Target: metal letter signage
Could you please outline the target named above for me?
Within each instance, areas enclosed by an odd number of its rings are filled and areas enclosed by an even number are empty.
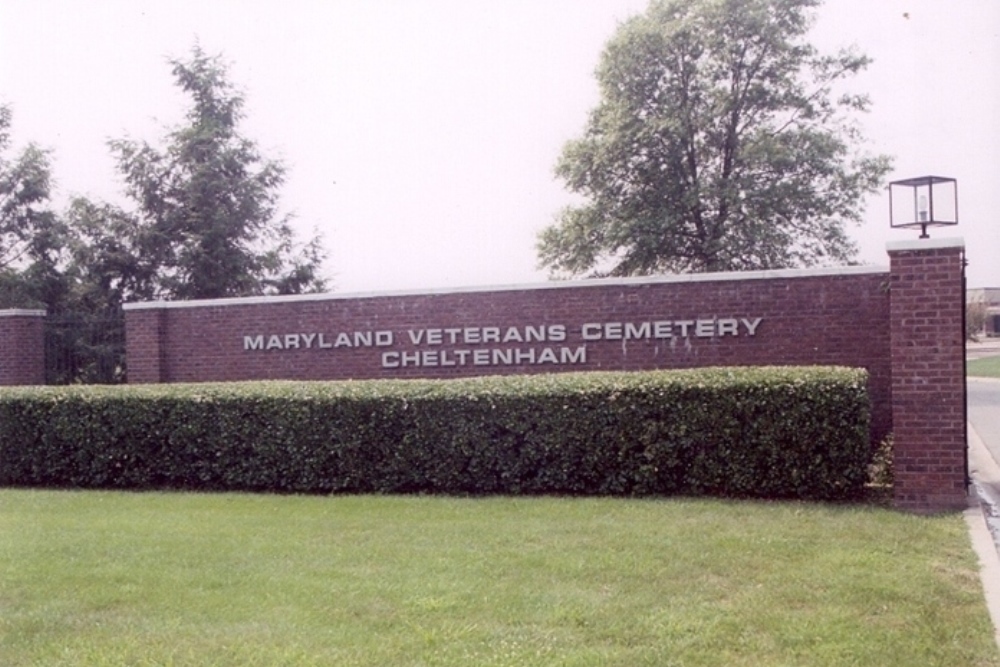
[[[692,319],[671,319],[640,321],[589,322],[576,327],[560,323],[518,326],[470,325],[405,329],[399,332],[388,330],[371,331],[252,333],[242,335],[243,351],[257,353],[273,353],[282,351],[384,348],[372,360],[385,370],[413,367],[561,365],[586,365],[588,361],[588,344],[604,341],[682,341],[687,346],[700,339],[720,339],[755,336],[764,318],[713,317]]]

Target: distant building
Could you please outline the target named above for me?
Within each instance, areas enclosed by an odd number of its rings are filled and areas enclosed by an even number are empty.
[[[984,325],[981,334],[987,336],[1000,336],[1000,288],[971,288],[966,290],[967,305],[981,304],[985,311]]]

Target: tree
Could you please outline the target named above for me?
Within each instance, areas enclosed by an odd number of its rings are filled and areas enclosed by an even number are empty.
[[[856,147],[863,141],[854,116],[870,106],[866,95],[834,94],[843,81],[867,67],[870,59],[849,50],[825,57],[804,41],[818,0],[653,0],[645,13],[624,22],[605,49],[596,73],[602,98],[590,115],[583,137],[566,143],[555,172],[585,203],[562,210],[555,223],[539,234],[539,262],[558,275],[637,275],[654,273],[768,269],[848,262],[857,253],[844,228],[862,220],[864,194],[874,192],[890,168],[888,157],[862,155]]]
[[[985,332],[989,316],[989,308],[984,295],[978,295],[968,299],[965,306],[966,311],[965,318],[965,334],[966,340],[973,341],[978,341],[980,336]]]
[[[5,156],[11,146],[10,130],[12,121],[12,112],[8,106],[0,105],[0,307],[43,306],[50,301],[58,299],[66,288],[58,267],[65,242],[65,230],[55,213],[48,208],[52,184],[49,152],[31,143],[12,159]]]
[[[66,216],[74,233],[71,242],[72,260],[70,270],[74,284],[74,310],[81,312],[101,313],[116,310],[127,300],[151,300],[160,297],[158,275],[164,249],[157,245],[158,234],[145,224],[140,216],[128,213],[111,204],[96,204],[84,198],[76,198],[71,203]]]
[[[324,253],[316,237],[302,246],[296,245],[289,215],[278,214],[278,191],[286,176],[282,163],[263,157],[256,144],[239,133],[239,123],[243,118],[244,96],[227,81],[227,69],[218,56],[208,56],[196,45],[189,61],[170,60],[176,84],[192,99],[183,125],[168,132],[163,149],[128,138],[109,142],[129,198],[137,205],[134,211],[78,199],[71,206],[69,219],[79,238],[74,251],[74,263],[95,302],[104,300],[106,306],[132,299],[202,299],[323,290],[326,281],[319,275]]]

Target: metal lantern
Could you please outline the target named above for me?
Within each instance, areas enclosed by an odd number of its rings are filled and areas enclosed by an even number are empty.
[[[948,226],[958,224],[957,179],[938,176],[922,176],[891,182],[889,184],[890,227],[895,228],[921,228],[920,238],[929,238],[927,228],[933,226]]]

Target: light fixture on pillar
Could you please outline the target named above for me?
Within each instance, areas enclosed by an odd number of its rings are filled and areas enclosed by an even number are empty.
[[[957,179],[938,176],[923,176],[890,182],[889,186],[890,226],[894,228],[919,228],[921,232],[920,238],[929,238],[927,228],[931,226],[948,226],[958,224]]]

